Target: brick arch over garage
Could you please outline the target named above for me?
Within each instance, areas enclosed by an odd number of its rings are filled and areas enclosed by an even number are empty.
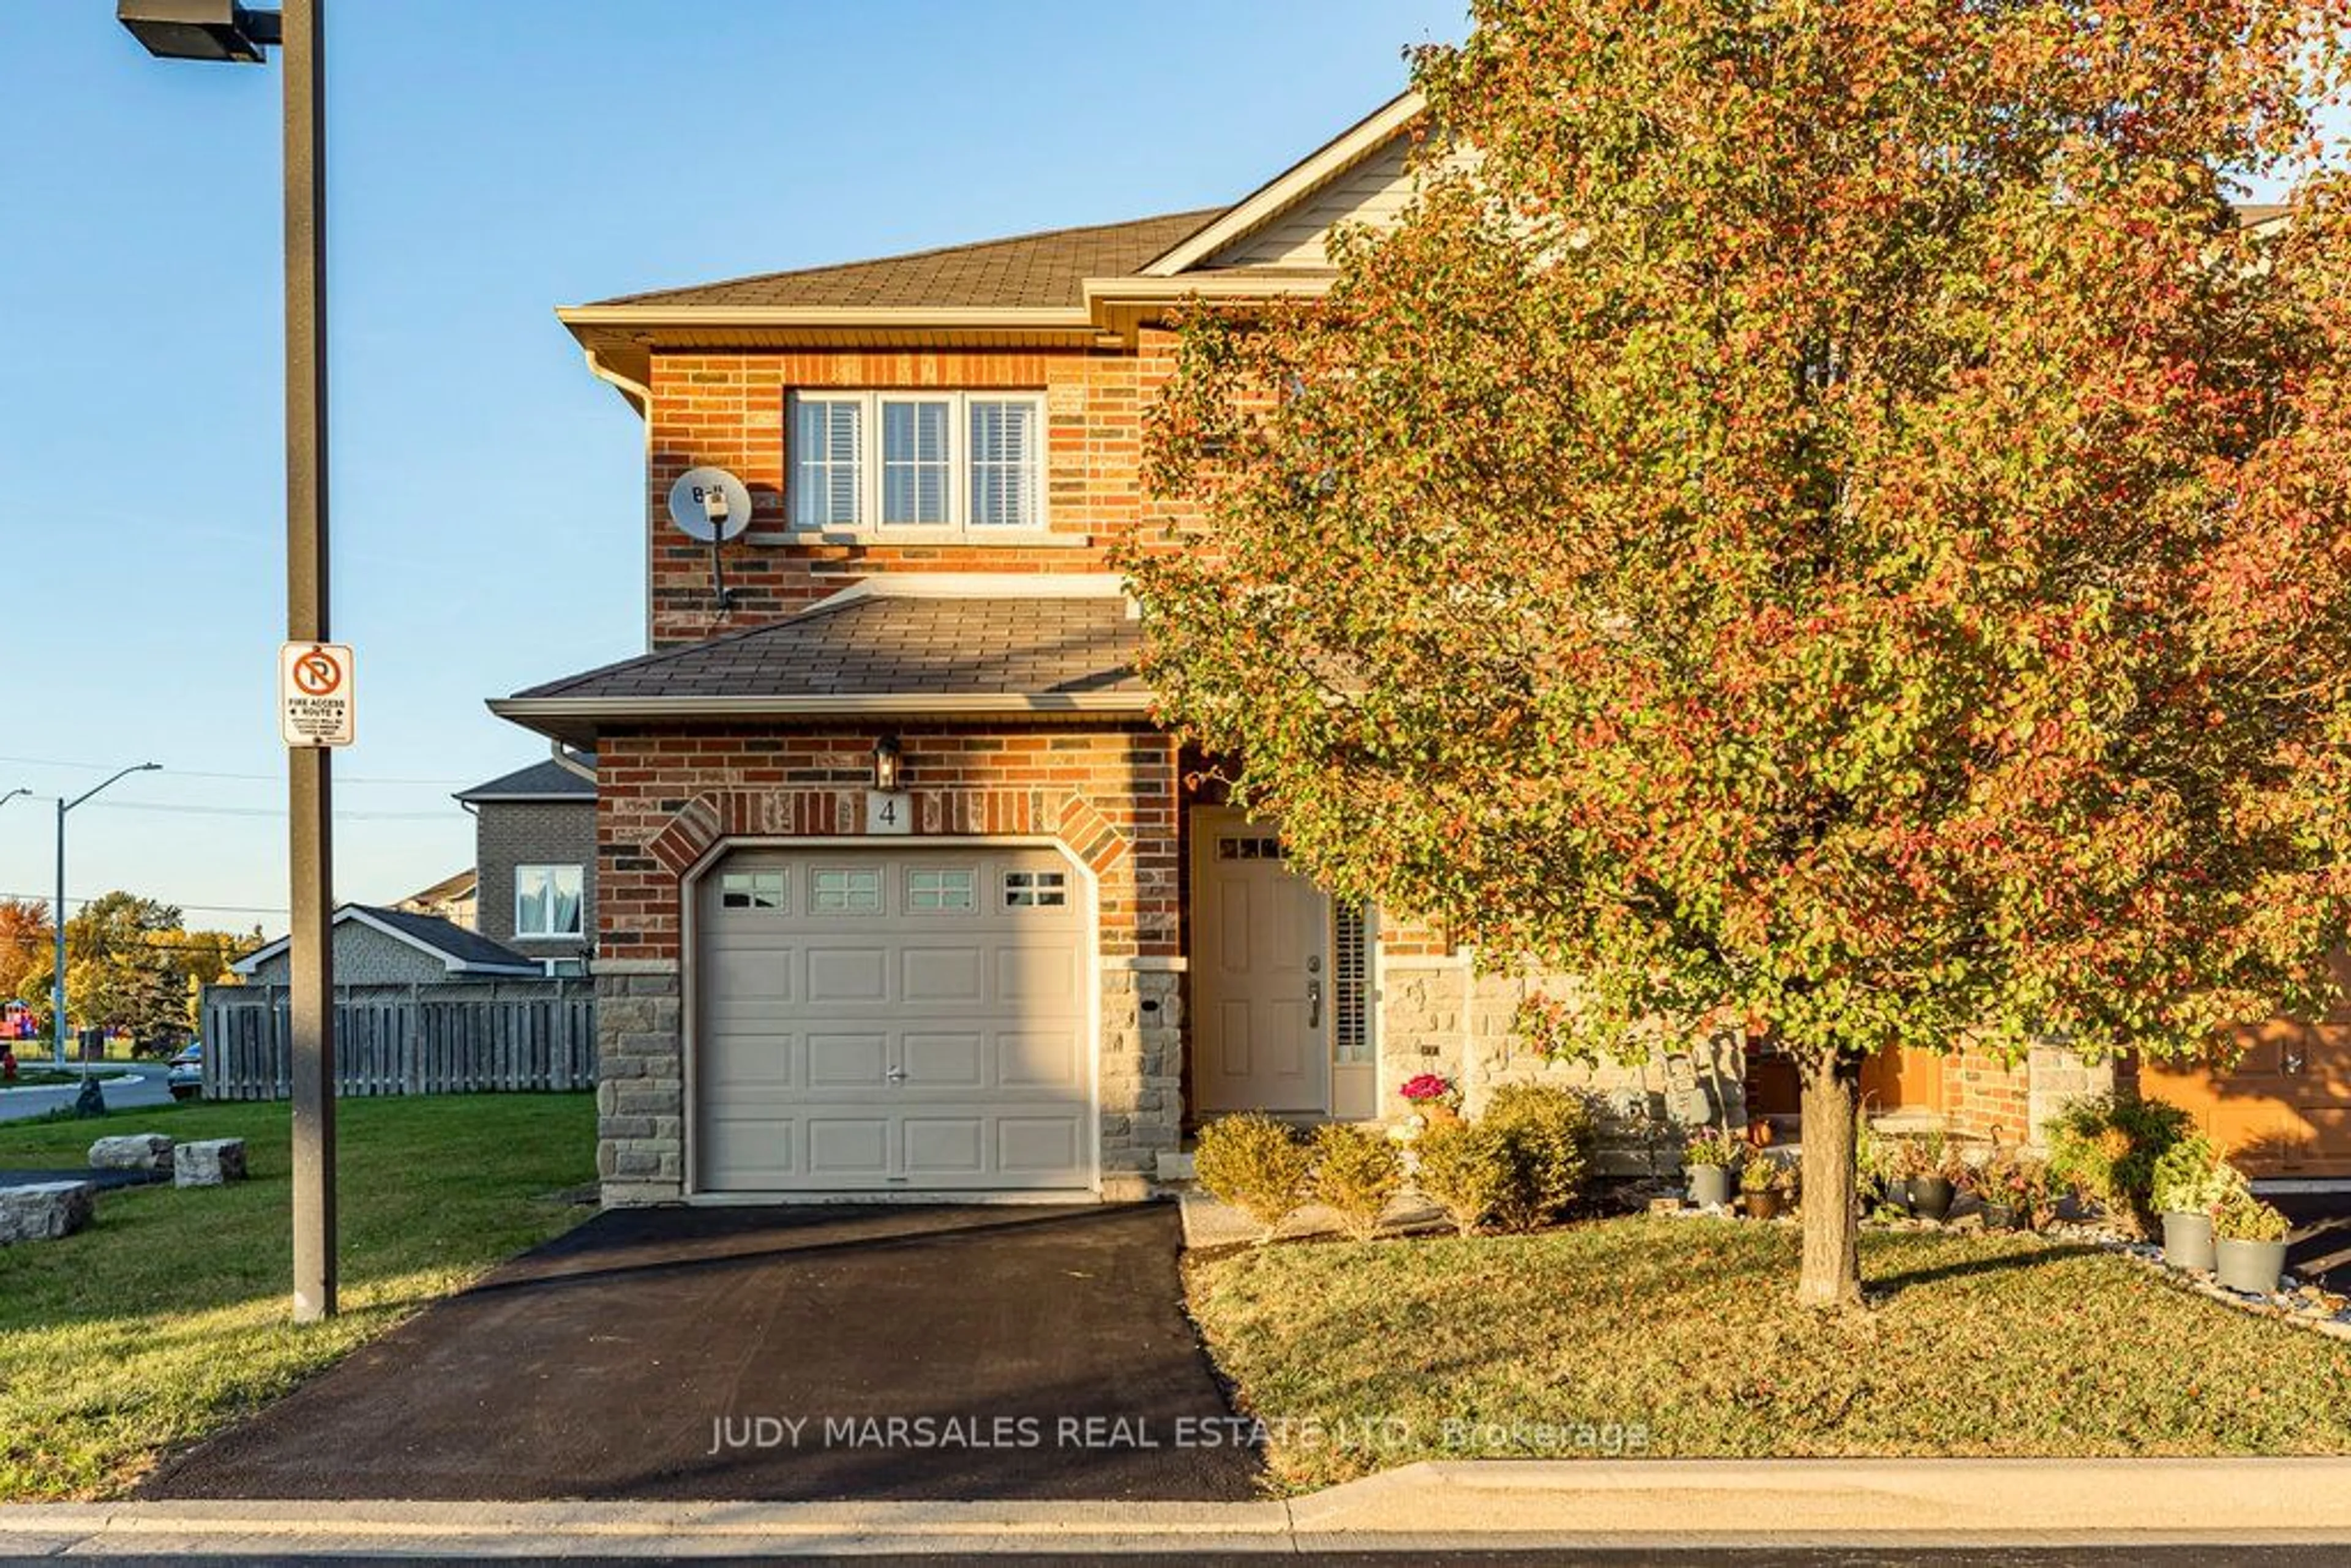
[[[600,738],[597,887],[598,962],[605,967],[674,964],[681,960],[684,875],[726,841],[862,836],[872,731],[771,731],[745,727],[610,733]],[[1015,837],[1055,840],[1095,874],[1103,957],[1173,963],[1180,952],[1178,757],[1174,738],[1148,727],[925,728],[907,726],[902,735],[914,821],[911,839]]]
[[[891,838],[915,840],[927,836],[1050,836],[1068,846],[1096,876],[1107,883],[1131,856],[1130,841],[1101,810],[1078,792],[1055,793],[1038,789],[946,789],[913,792],[914,832]],[[686,802],[645,845],[646,852],[679,878],[724,841],[745,838],[834,838],[864,836],[864,797],[862,792],[817,789],[767,791],[737,789],[701,793]]]

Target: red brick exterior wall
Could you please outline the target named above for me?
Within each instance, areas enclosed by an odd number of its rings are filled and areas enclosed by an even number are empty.
[[[1943,1113],[1947,1127],[1954,1135],[1998,1141],[2013,1145],[2030,1141],[2032,1125],[2031,1075],[2028,1066],[2008,1067],[1996,1058],[1971,1048],[1947,1055],[1941,1061]]]
[[[1137,350],[822,350],[656,353],[650,371],[652,452],[647,474],[649,647],[661,650],[778,619],[870,573],[916,571],[1050,573],[1104,571],[1109,547],[1141,522],[1167,510],[1147,502],[1141,477],[1144,410],[1174,367],[1171,336],[1146,330]],[[786,544],[786,394],[800,389],[896,389],[1040,391],[1046,396],[1046,542],[1031,545]],[[714,599],[708,549],[678,534],[667,517],[667,494],[681,473],[702,464],[726,467],[744,480],[753,497],[753,525],[724,551],[733,605],[723,615]]]

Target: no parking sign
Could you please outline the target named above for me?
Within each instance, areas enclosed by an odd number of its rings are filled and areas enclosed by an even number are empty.
[[[278,685],[282,739],[291,747],[340,747],[353,744],[355,728],[354,658],[350,645],[316,643],[290,643],[281,645]]]

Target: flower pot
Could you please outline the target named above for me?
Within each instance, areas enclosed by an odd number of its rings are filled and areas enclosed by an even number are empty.
[[[1919,1218],[1939,1222],[1948,1217],[1955,1197],[1954,1185],[1943,1177],[1912,1177],[1908,1183],[1908,1207]]]
[[[2258,1241],[2221,1239],[2215,1245],[2217,1282],[2228,1289],[2266,1296],[2277,1291],[2285,1264],[2287,1247],[2286,1241]]]
[[[1782,1198],[1777,1191],[1748,1192],[1742,1195],[1749,1218],[1760,1220],[1767,1220],[1776,1218],[1782,1210]]]
[[[2194,1212],[2173,1212],[2161,1215],[2164,1260],[2168,1265],[2182,1270],[2212,1270],[2216,1261],[2212,1219],[2208,1214]]]
[[[1431,1100],[1416,1103],[1416,1108],[1426,1127],[1434,1127],[1459,1123],[1459,1113],[1449,1104],[1442,1101]]]
[[[1727,1207],[1731,1200],[1732,1187],[1729,1168],[1720,1166],[1692,1166],[1686,1168],[1690,1199],[1701,1207]]]
[[[1980,1216],[1983,1228],[1988,1230],[2007,1231],[2024,1228],[2027,1217],[2024,1211],[2004,1204],[1987,1202],[1981,1206]]]

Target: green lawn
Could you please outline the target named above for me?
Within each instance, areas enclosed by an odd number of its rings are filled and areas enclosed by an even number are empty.
[[[1583,1457],[1607,1451],[1675,1457],[2175,1455],[2351,1453],[2351,1347],[2175,1291],[2125,1259],[2022,1237],[1873,1231],[1863,1239],[1871,1310],[1820,1316],[1792,1305],[1799,1235],[1785,1226],[1643,1218],[1589,1223],[1541,1235],[1277,1246],[1193,1260],[1188,1269],[1192,1310],[1245,1409],[1268,1424],[1273,1483],[1300,1490],[1426,1458]]]
[[[0,1124],[0,1167],[79,1166],[97,1135],[153,1130],[180,1138],[246,1137],[253,1179],[238,1186],[180,1191],[168,1186],[101,1194],[95,1224],[66,1240],[0,1248],[0,1502],[112,1496],[132,1484],[166,1448],[200,1437],[252,1412],[433,1299],[459,1289],[496,1260],[560,1232],[591,1211],[568,1199],[594,1176],[594,1111],[592,1095],[486,1095],[346,1100],[339,1108],[343,1316],[329,1323],[298,1329],[290,1323],[288,1116],[284,1105],[221,1103],[122,1112],[97,1121]]]

